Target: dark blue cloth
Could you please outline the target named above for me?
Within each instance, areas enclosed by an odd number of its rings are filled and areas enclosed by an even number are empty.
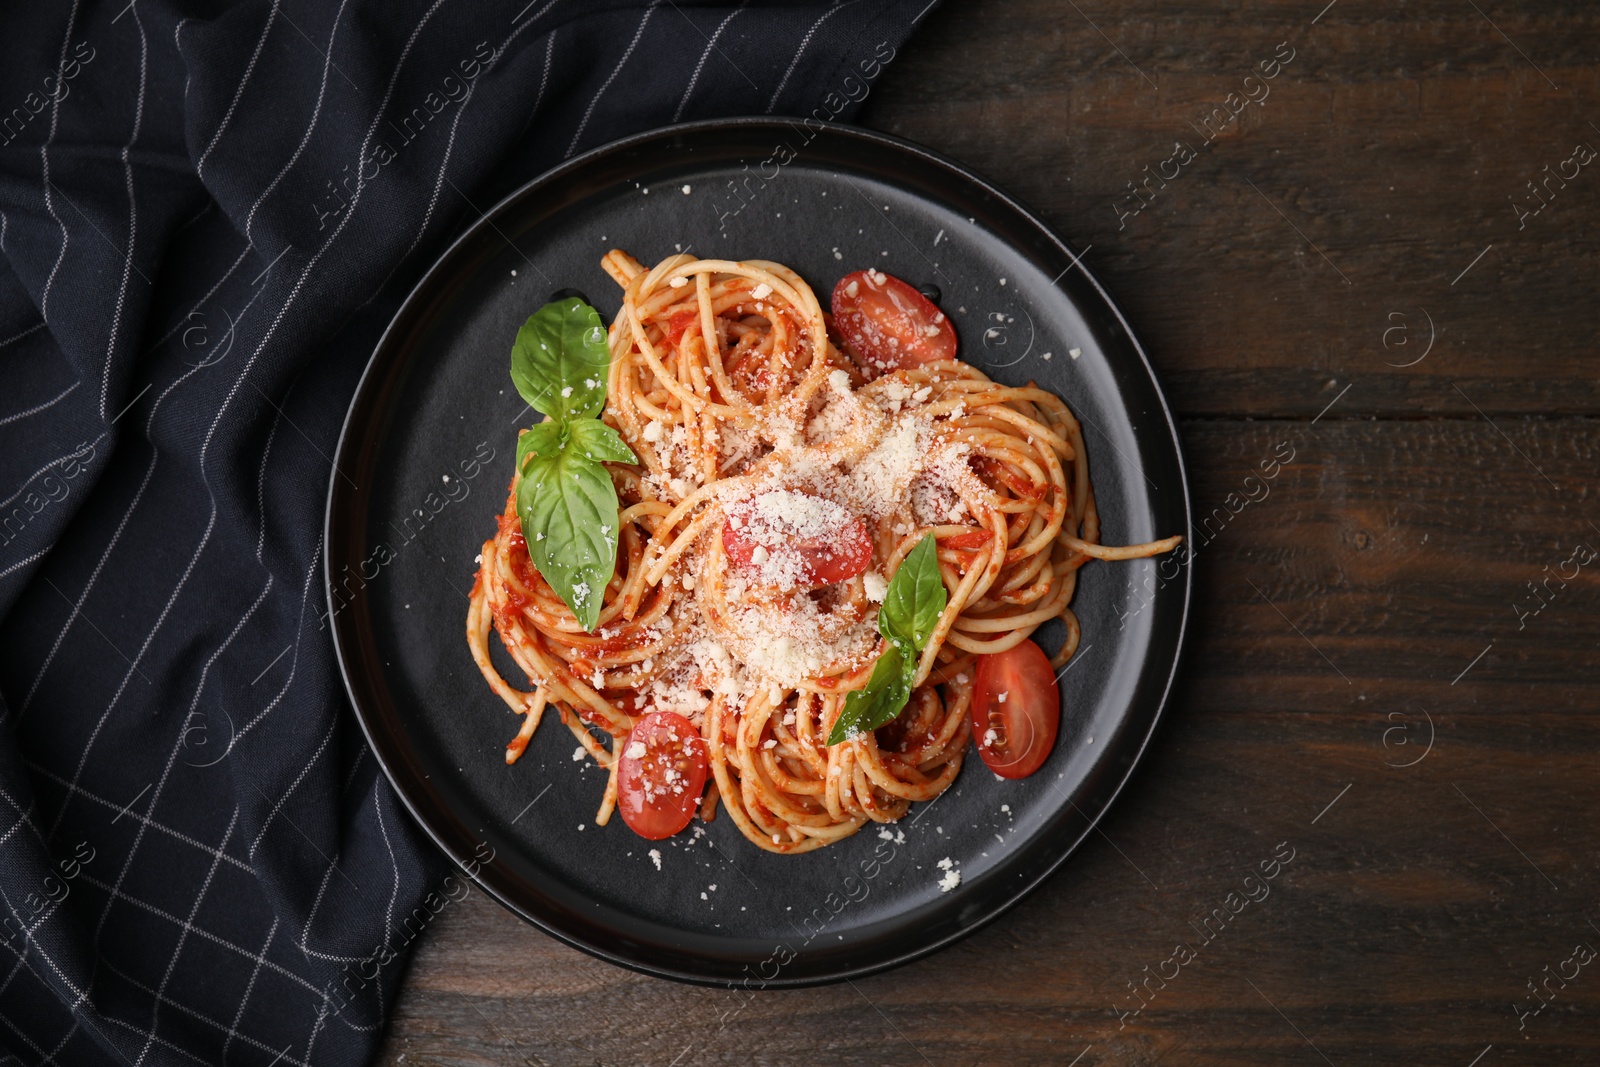
[[[9,4],[0,21],[0,715],[0,1040],[7,1062],[130,1065],[362,1063],[374,1054],[415,933],[458,893],[382,777],[349,710],[321,614],[320,536],[331,453],[353,388],[378,335],[433,254],[499,196],[558,161],[619,136],[679,120],[750,113],[822,113],[852,116],[868,70],[902,44],[927,0],[713,4],[624,0],[248,0],[51,0]]]

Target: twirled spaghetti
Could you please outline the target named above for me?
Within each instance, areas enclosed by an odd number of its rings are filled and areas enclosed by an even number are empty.
[[[1091,559],[1120,560],[1164,553],[1178,538],[1125,547],[1103,547],[1080,426],[1063,401],[1042,388],[1003,386],[956,358],[882,372],[836,334],[810,286],[782,264],[670,257],[649,269],[615,249],[602,262],[625,293],[608,333],[611,360],[603,418],[641,458],[640,465],[607,464],[620,500],[618,558],[594,632],[587,632],[529,561],[513,489],[495,536],[484,543],[467,622],[468,644],[486,680],[524,722],[506,752],[514,763],[551,704],[588,754],[610,771],[596,823],[606,824],[618,799],[618,767],[629,732],[649,710],[684,714],[705,740],[711,775],[699,811],[709,821],[721,804],[748,839],[770,852],[805,852],[851,835],[868,822],[891,822],[945,790],[959,773],[971,734],[975,658],[1011,650],[1051,618],[1064,620],[1067,637],[1050,664],[1061,668],[1080,645],[1079,625],[1070,607],[1079,568]],[[882,646],[874,621],[884,588],[912,548],[932,534],[948,602],[919,660],[910,703],[893,723],[830,746],[825,743],[849,692],[864,687]],[[796,527],[830,527],[845,513],[871,532],[868,570],[832,584],[795,582],[763,547],[732,560],[727,536],[761,508]],[[506,681],[490,661],[491,627],[533,687],[525,692]]]

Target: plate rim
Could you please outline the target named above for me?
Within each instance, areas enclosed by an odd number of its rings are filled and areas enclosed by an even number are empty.
[[[336,608],[334,534],[340,520],[337,505],[350,495],[341,484],[340,467],[348,456],[354,420],[373,386],[381,357],[415,305],[426,301],[438,275],[463,247],[478,240],[503,212],[552,183],[607,156],[655,141],[735,129],[793,131],[795,120],[780,116],[736,116],[666,125],[613,140],[549,168],[509,192],[484,211],[469,203],[478,214],[434,259],[397,306],[364,365],[343,419],[329,474],[322,533],[323,591],[339,675],[364,739],[393,791],[427,839],[483,892],[520,919],[591,957],[652,977],[717,988],[801,988],[835,983],[888,971],[933,954],[976,933],[1016,907],[1057,873],[1107,815],[1141,766],[1168,707],[1188,653],[1190,617],[1193,605],[1193,549],[1185,553],[1174,650],[1146,729],[1120,769],[1108,768],[1115,781],[1102,805],[1053,859],[1020,885],[1003,890],[976,917],[941,937],[890,956],[821,973],[752,980],[721,977],[647,963],[576,935],[511,898],[486,877],[495,861],[464,857],[425,816],[391,764],[390,746],[402,747],[362,703]],[[1186,547],[1193,541],[1193,508],[1183,439],[1162,383],[1141,341],[1119,306],[1077,251],[1035,212],[967,166],[912,140],[860,126],[829,123],[811,137],[829,136],[903,154],[950,173],[974,186],[1019,218],[1078,269],[1110,315],[1150,383],[1178,470]]]

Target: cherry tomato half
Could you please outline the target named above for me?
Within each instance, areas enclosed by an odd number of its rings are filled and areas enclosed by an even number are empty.
[[[740,567],[765,566],[768,560],[779,557],[772,570],[793,579],[792,585],[814,587],[844,581],[863,573],[871,564],[873,542],[866,523],[841,505],[822,498],[781,489],[734,505],[722,533],[724,549],[731,562]],[[820,528],[820,532],[799,535],[784,532],[783,521],[768,521],[763,518],[762,496],[780,495],[798,499],[798,507],[810,513],[803,521],[807,529]]]
[[[683,716],[669,712],[653,712],[643,717],[632,729],[623,750],[618,771],[618,809],[626,825],[643,838],[657,840],[675,835],[688,824],[700,802],[708,770],[707,746],[697,729]]]
[[[1057,737],[1060,716],[1059,693],[1053,669],[1043,651],[1029,639],[1004,652],[978,656],[972,710],[973,733],[980,757],[994,774],[1013,779],[1026,777],[1039,769],[1049,755]]]
[[[939,308],[906,282],[876,270],[856,271],[838,281],[830,300],[834,326],[847,342],[878,373],[956,358],[957,338],[951,323]]]

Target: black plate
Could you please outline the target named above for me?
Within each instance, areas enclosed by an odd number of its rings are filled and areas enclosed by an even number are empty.
[[[483,886],[514,912],[581,950],[656,976],[714,984],[804,985],[870,973],[928,954],[995,918],[1062,864],[1125,783],[1153,730],[1175,674],[1190,597],[1189,574],[1149,560],[1085,567],[1073,606],[1083,624],[1083,646],[1062,678],[1063,724],[1057,747],[1042,771],[1021,782],[1001,782],[974,757],[945,796],[915,808],[888,839],[872,826],[848,841],[804,856],[776,856],[751,847],[724,814],[698,835],[651,844],[621,824],[592,825],[605,774],[573,761],[574,739],[552,716],[516,766],[506,767],[502,754],[519,723],[476,672],[463,635],[474,560],[504,503],[517,428],[533,418],[508,378],[510,344],[520,323],[558,288],[581,289],[609,320],[621,301],[598,261],[614,245],[650,264],[681,247],[712,257],[776,259],[798,270],[824,299],[840,275],[869,265],[938,289],[961,337],[963,356],[1007,383],[1034,379],[1062,396],[1083,421],[1106,542],[1135,542],[1189,531],[1188,493],[1176,429],[1150,367],[1121,314],[1067,246],[1029,213],[970,172],[919,146],[863,130],[761,119],[683,125],[619,142],[571,161],[509,196],[451,246],[411,294],[373,354],[342,430],[326,518],[326,568],[336,645],[346,684],[369,742],[413,816],[455,861],[476,870]],[[939,889],[945,857],[962,873],[954,892]]]

